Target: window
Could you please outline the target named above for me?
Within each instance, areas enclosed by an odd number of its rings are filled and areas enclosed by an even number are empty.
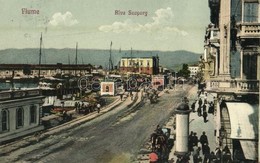
[[[147,60],[147,66],[151,65],[150,64],[149,60]]]
[[[125,66],[125,61],[122,61],[122,66]]]
[[[258,10],[259,6],[258,8],[259,5],[258,2],[245,2],[244,5],[244,22],[258,22],[258,14],[259,16]]]
[[[1,113],[2,120],[1,121],[2,127],[2,131],[7,131],[8,129],[8,123],[9,115],[7,110],[2,110]]]
[[[31,105],[33,106],[30,106],[30,123],[36,123],[36,113],[37,109],[36,111],[37,107],[35,105]]]
[[[23,124],[24,116],[23,118],[24,114],[24,112],[23,107],[22,109],[21,107],[17,109],[16,112],[16,120],[17,124],[16,122],[17,128],[19,128],[23,126]]]

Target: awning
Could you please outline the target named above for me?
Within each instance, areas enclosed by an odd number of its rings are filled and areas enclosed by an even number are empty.
[[[258,105],[253,106],[247,103],[230,102],[226,102],[230,119],[231,131],[230,138],[233,139],[241,139],[254,140],[258,139],[257,134],[258,136]]]
[[[258,159],[256,157],[257,146],[255,141],[240,140],[240,142],[245,158],[249,160],[254,160]]]

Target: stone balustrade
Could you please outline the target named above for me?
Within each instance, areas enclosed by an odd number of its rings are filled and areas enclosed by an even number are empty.
[[[242,23],[238,24],[238,37],[245,38],[260,38],[260,23]]]
[[[240,93],[238,92],[245,93],[258,93],[259,91],[259,81],[257,80],[221,80],[212,80],[207,83],[207,87],[206,89],[211,91],[224,92],[229,92]]]

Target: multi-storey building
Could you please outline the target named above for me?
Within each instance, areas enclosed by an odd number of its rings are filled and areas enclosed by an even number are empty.
[[[127,73],[144,74],[151,75],[158,74],[159,72],[159,57],[143,57],[137,58],[127,57],[123,57],[120,62],[120,72],[123,73]]]
[[[0,92],[0,142],[4,142],[32,133],[39,131],[45,128],[41,125],[42,109],[42,105],[44,101],[44,96],[41,95],[40,90],[36,89],[29,89],[25,90],[16,90],[4,91]]]
[[[188,68],[190,72],[190,77],[195,77],[197,75],[199,68],[199,66],[197,65],[189,65]]]
[[[242,161],[254,161],[258,160],[257,152],[258,128],[259,118],[258,114],[259,96],[260,64],[260,0],[208,0],[211,12],[210,23],[206,30],[203,63],[204,80],[206,83],[206,90],[216,96],[215,101],[216,115],[215,113],[217,141],[222,149],[228,149],[231,155],[233,160]]]

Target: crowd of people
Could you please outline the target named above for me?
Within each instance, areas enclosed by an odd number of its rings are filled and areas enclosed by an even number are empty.
[[[93,104],[89,103],[85,104],[84,102],[76,102],[75,105],[75,109],[77,113],[83,113],[85,115],[95,111],[98,111],[98,113],[100,112],[101,104],[97,103],[98,104]]]
[[[205,131],[203,131],[201,136],[198,139],[197,133],[192,131],[191,131],[189,136],[188,139],[188,144],[189,152],[192,154],[193,158],[193,162],[196,163],[200,162],[207,163],[209,162],[212,163],[217,160],[217,159],[214,152],[210,152],[210,150],[208,138]],[[201,152],[204,157],[202,159],[201,155]]]
[[[212,101],[210,102],[209,103],[205,97],[204,102],[203,101],[200,97],[198,101],[196,100],[191,104],[191,108],[193,112],[197,112],[198,116],[201,117],[202,115],[204,123],[207,123],[208,121],[208,114],[214,114],[214,103]],[[198,107],[196,111],[196,104],[197,102],[199,106]]]

